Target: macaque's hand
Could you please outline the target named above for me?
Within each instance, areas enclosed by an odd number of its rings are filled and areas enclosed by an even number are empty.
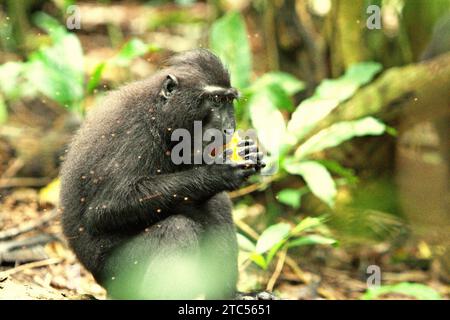
[[[238,151],[237,153],[240,158],[245,160],[246,161],[251,161],[255,166],[257,172],[266,166],[265,162],[263,160],[263,156],[264,158],[263,152],[259,151],[257,146],[253,140],[252,139],[249,139],[245,140],[241,140],[237,145]]]
[[[225,149],[225,151],[217,157],[214,164],[207,166],[210,174],[219,179],[223,184],[225,190],[234,190],[240,187],[248,178],[250,176],[256,173],[265,166],[262,160],[263,155],[262,152],[258,152],[256,145],[252,140],[243,140],[234,148]],[[236,157],[236,153],[238,154],[238,158]]]

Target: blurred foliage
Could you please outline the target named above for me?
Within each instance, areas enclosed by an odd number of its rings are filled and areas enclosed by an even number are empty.
[[[311,217],[307,217],[302,220],[294,227],[287,223],[279,223],[269,226],[258,238],[256,244],[241,234],[238,234],[238,242],[241,249],[244,253],[246,257],[262,268],[267,269],[275,256],[279,251],[284,249],[308,245],[337,245],[337,241],[329,236],[329,231],[324,225],[325,218],[321,217],[317,218]]]
[[[377,287],[371,287],[362,297],[363,300],[370,300],[379,298],[383,295],[390,294],[398,294],[412,297],[419,300],[441,300],[442,298],[440,294],[436,291],[430,287],[423,284],[402,282],[397,284],[391,285],[385,285]]]
[[[137,38],[133,38],[125,44],[115,56],[108,60],[100,63],[96,66],[88,81],[87,88],[88,92],[91,93],[94,91],[101,81],[103,73],[108,66],[114,66],[114,65],[127,68],[135,58],[142,56],[150,52],[156,52],[160,50],[158,47],[151,44],[146,44],[141,40]]]
[[[58,21],[45,14],[41,13],[35,16],[35,20],[37,25],[48,33],[52,41],[52,45],[43,47],[30,55],[25,72],[25,76],[29,84],[33,84],[39,92],[72,110],[76,110],[81,111],[81,103],[84,97],[84,83],[83,52],[78,38],[64,27],[60,25]]]
[[[236,12],[231,12],[214,22],[213,26],[211,27],[210,40],[210,45],[213,50],[222,60],[226,62],[230,71],[232,83],[235,86],[240,89],[246,88],[249,84],[252,67],[250,46],[248,41],[245,23],[241,15]]]
[[[109,60],[98,64],[85,85],[84,57],[82,48],[78,37],[66,29],[54,18],[44,13],[37,13],[34,17],[36,25],[45,31],[50,36],[51,44],[43,46],[30,54],[26,62],[8,62],[0,66],[0,89],[6,99],[15,100],[25,97],[35,96],[39,93],[53,100],[63,106],[73,111],[84,113],[83,103],[87,95],[92,93],[99,84],[102,78],[102,74],[109,65],[114,65],[124,68],[128,67],[133,60],[149,52],[156,52],[160,48],[145,44],[139,38],[133,38],[123,45],[119,52]],[[3,114],[2,118],[6,118],[6,109],[3,105],[0,109]]]

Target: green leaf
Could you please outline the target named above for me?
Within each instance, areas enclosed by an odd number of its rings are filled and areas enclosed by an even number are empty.
[[[106,62],[101,62],[103,63],[99,63],[95,68],[94,71],[90,77],[87,86],[87,90],[90,95],[99,84],[101,80],[102,74],[105,68],[106,64]]]
[[[375,299],[382,295],[392,293],[397,294],[401,294],[413,297],[420,300],[441,300],[442,298],[440,294],[436,291],[430,287],[422,284],[417,283],[413,283],[403,282],[398,284],[375,287],[369,288],[366,293],[362,297],[362,299],[367,300]]]
[[[259,139],[266,149],[271,152],[272,155],[277,155],[279,152],[286,133],[286,125],[282,114],[272,102],[267,92],[263,90],[260,94],[252,96],[249,102],[249,110],[252,123],[258,134]]]
[[[285,238],[274,245],[269,251],[266,256],[266,264],[269,265],[277,253],[285,244],[287,240],[287,238]]]
[[[277,194],[277,199],[279,202],[284,204],[290,206],[295,209],[299,208],[301,203],[301,197],[304,193],[305,192],[301,189],[284,189]]]
[[[256,248],[255,244],[246,237],[241,234],[237,233],[237,237],[239,248],[244,251],[252,252],[256,250]]]
[[[0,95],[0,124],[5,123],[7,121],[8,115],[7,107],[4,100],[2,95]]]
[[[293,235],[297,235],[303,232],[316,228],[320,226],[324,223],[324,218],[320,217],[307,217],[303,219],[292,229],[291,234]]]
[[[288,123],[287,128],[292,135],[296,137],[297,141],[301,139],[307,135],[317,124],[321,120],[327,116],[330,112],[338,106],[339,101],[335,99],[320,99],[314,97],[304,100],[297,108],[292,115],[291,119]]]
[[[384,133],[386,127],[383,123],[376,119],[371,117],[367,117],[362,119],[353,121],[340,122],[320,131],[305,142],[296,150],[295,155],[296,159],[301,159],[310,154],[316,152],[321,151],[327,148],[334,147],[342,143],[355,137],[370,135],[379,135]]]
[[[337,79],[325,79],[317,88],[313,96],[301,102],[293,114],[288,124],[288,130],[290,134],[296,137],[297,141],[303,138],[316,126],[318,122],[324,118],[343,101],[351,97],[359,87],[369,82],[382,68],[380,64],[373,62],[363,62],[351,66],[343,76]]]
[[[263,89],[272,85],[276,85],[280,87],[287,95],[291,96],[297,93],[305,88],[305,84],[293,76],[287,73],[281,72],[270,72],[265,74],[253,83],[250,88],[253,92],[257,92]]]
[[[37,92],[36,88],[31,84],[26,81],[25,74],[27,70],[27,64],[19,62],[8,62],[0,66],[0,92],[3,93],[5,99],[10,100],[16,100],[23,97],[32,97],[36,96]]]
[[[355,174],[353,169],[344,167],[337,162],[332,160],[321,159],[319,160],[315,160],[319,163],[324,166],[330,171],[343,177],[350,183],[355,183],[358,181],[358,177]]]
[[[268,264],[267,264],[265,259],[264,256],[255,252],[254,252],[249,256],[250,260],[254,262],[256,264],[263,269],[267,269]]]
[[[19,87],[19,78],[23,70],[23,64],[18,62],[8,62],[0,66],[0,91],[8,98],[15,98],[20,96]]]
[[[352,81],[360,86],[364,85],[368,83],[372,80],[374,76],[382,70],[382,64],[375,62],[362,62],[351,65],[348,69],[345,74],[345,78]]]
[[[312,193],[331,207],[334,205],[334,200],[337,192],[335,183],[330,174],[325,167],[318,163],[314,161],[306,161],[302,162],[288,162],[285,164],[285,168],[288,173],[297,175],[301,175],[306,182]]]
[[[262,233],[257,242],[256,247],[256,253],[261,254],[265,253],[281,241],[288,235],[291,228],[290,224],[284,223],[279,223],[269,227]]]
[[[322,81],[316,90],[316,95],[322,99],[329,99],[327,100],[333,99],[341,102],[351,97],[355,93],[358,88],[357,84],[349,80],[344,78],[338,79],[326,79]]]
[[[356,91],[360,87],[367,83],[380,71],[382,67],[380,64],[373,62],[364,62],[355,64],[349,67],[344,75],[337,79],[326,79],[318,86],[314,95],[323,99],[335,99],[341,102],[351,97]]]
[[[53,42],[52,46],[44,47],[30,55],[26,68],[25,75],[28,81],[40,92],[63,105],[73,108],[77,107],[79,102],[83,99],[84,93],[84,79],[83,56],[81,45],[77,37],[73,34],[69,33],[55,22],[53,18],[49,17],[44,14],[39,14],[36,19],[41,26],[49,32],[52,38]]]
[[[33,20],[37,26],[44,30],[51,38],[54,43],[65,37],[68,33],[66,28],[60,24],[58,20],[47,14],[42,12],[38,12],[33,16]]]
[[[313,245],[317,244],[326,245],[333,245],[337,244],[337,240],[327,237],[326,237],[319,235],[307,235],[291,241],[290,240],[288,246],[291,247],[295,247],[307,245]]]
[[[141,40],[137,38],[133,38],[124,45],[111,62],[120,66],[128,66],[132,60],[147,53],[151,48],[149,45],[147,45]]]
[[[240,89],[246,88],[250,81],[250,76],[252,68],[252,58],[244,19],[239,12],[229,12],[221,18],[215,21],[211,28],[210,39],[210,47],[225,63],[229,69],[231,74],[231,80],[233,85]]]
[[[279,85],[275,84],[272,84],[260,89],[257,93],[257,95],[261,95],[263,91],[266,96],[277,109],[282,110],[292,111],[294,107],[290,97],[287,94]]]

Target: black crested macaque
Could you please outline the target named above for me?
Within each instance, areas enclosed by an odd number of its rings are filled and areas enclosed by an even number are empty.
[[[166,67],[147,79],[130,84],[109,95],[102,104],[91,111],[71,144],[61,171],[61,205],[63,230],[72,248],[81,262],[107,290],[109,297],[119,299],[192,299],[196,298],[219,299],[233,298],[236,294],[237,270],[237,241],[231,214],[231,202],[225,191],[236,189],[250,176],[264,166],[261,154],[252,140],[241,141],[238,151],[245,156],[245,162],[222,164],[174,164],[170,155],[172,146],[171,133],[178,128],[193,130],[194,121],[202,121],[203,129],[214,128],[226,132],[235,130],[233,102],[238,93],[230,84],[229,74],[217,57],[207,50],[199,49],[177,55],[170,59]],[[231,150],[225,150],[225,157],[229,157]]]

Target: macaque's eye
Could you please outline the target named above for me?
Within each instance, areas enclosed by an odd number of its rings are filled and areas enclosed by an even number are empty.
[[[211,98],[212,102],[218,106],[223,105],[227,103],[232,103],[234,99],[234,97],[229,95],[219,95],[215,94],[217,95],[212,95]]]
[[[224,102],[223,100],[223,96],[215,94],[209,96],[209,100],[213,103],[215,107],[220,107],[220,105]]]

